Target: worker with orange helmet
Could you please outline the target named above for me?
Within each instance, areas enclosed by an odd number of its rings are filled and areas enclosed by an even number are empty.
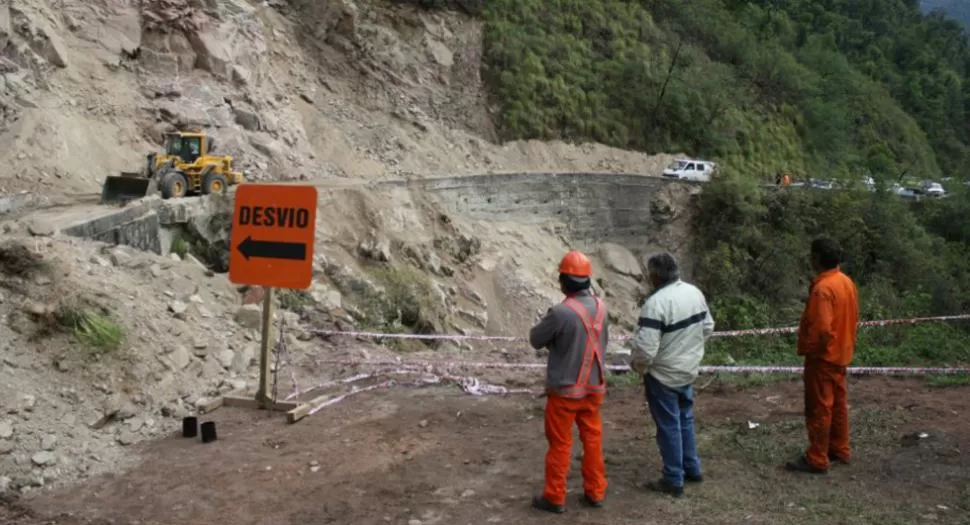
[[[566,296],[562,302],[551,307],[543,318],[530,331],[529,339],[533,349],[547,348],[549,352],[546,384],[545,433],[549,446],[545,460],[545,486],[542,495],[534,497],[532,504],[537,509],[555,513],[565,512],[566,486],[572,446],[572,429],[574,422],[578,425],[580,438],[583,443],[582,471],[584,492],[581,502],[596,509],[602,506],[607,486],[602,448],[602,426],[600,410],[606,391],[604,353],[608,343],[608,319],[605,303],[591,292],[592,265],[584,254],[575,250],[567,253],[559,265],[559,281],[561,290]]]

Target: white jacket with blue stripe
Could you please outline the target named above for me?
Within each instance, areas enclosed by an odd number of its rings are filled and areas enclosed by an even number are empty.
[[[691,384],[696,379],[705,348],[705,342],[714,331],[714,323],[704,295],[697,287],[678,279],[655,290],[644,302],[632,343],[631,365],[636,369],[646,368],[647,372],[665,386],[677,388]]]

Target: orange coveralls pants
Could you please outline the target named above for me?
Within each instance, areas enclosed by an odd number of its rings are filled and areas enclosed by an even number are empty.
[[[819,469],[829,469],[829,455],[848,462],[851,456],[849,430],[846,373],[846,367],[835,365],[819,359],[809,358],[805,362],[804,370],[806,423],[810,444],[805,456],[808,463]]]
[[[581,399],[572,399],[550,394],[547,399],[545,414],[545,432],[549,446],[545,461],[545,484],[543,496],[549,502],[556,505],[564,505],[566,498],[566,485],[570,464],[572,445],[572,428],[575,421],[579,429],[579,435],[583,445],[582,472],[584,490],[587,496],[594,501],[602,501],[605,497],[607,486],[604,457],[602,451],[602,426],[600,409],[605,396],[599,395],[590,395]]]

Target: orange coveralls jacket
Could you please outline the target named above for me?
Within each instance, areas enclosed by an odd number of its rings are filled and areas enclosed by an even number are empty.
[[[809,297],[801,319],[797,343],[797,354],[809,358],[821,360],[834,365],[845,367],[849,365],[853,359],[859,315],[858,291],[851,279],[837,268],[820,273],[812,282]]]
[[[836,268],[819,274],[813,281],[807,303],[801,321],[797,345],[797,353],[805,357],[804,379],[805,385],[805,415],[810,444],[805,454],[806,461],[817,469],[828,470],[831,456],[847,462],[851,455],[846,380],[846,368],[853,358],[859,314],[857,289],[851,279]]]

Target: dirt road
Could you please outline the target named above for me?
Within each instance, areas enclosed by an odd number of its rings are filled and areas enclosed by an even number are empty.
[[[446,387],[367,394],[324,410],[295,425],[287,426],[282,417],[224,408],[212,415],[218,421],[219,441],[208,445],[174,436],[144,448],[144,462],[126,475],[102,478],[64,492],[37,495],[26,502],[35,515],[4,522],[25,525],[45,523],[79,525],[93,519],[118,524],[156,525],[383,523],[422,525],[508,523],[532,525],[556,519],[529,509],[531,493],[541,488],[545,444],[542,434],[542,402],[527,398],[475,398]],[[853,381],[851,392],[855,462],[823,476],[791,475],[778,467],[804,445],[799,382],[745,389],[717,384],[698,395],[700,441],[707,479],[679,501],[645,492],[636,485],[659,474],[660,465],[639,387],[614,388],[604,414],[610,490],[607,509],[587,510],[574,503],[581,491],[577,454],[570,480],[570,508],[562,523],[689,523],[693,524],[768,523],[965,523],[970,519],[970,389],[931,389],[916,381],[877,378]],[[62,512],[74,517],[43,521]]]

